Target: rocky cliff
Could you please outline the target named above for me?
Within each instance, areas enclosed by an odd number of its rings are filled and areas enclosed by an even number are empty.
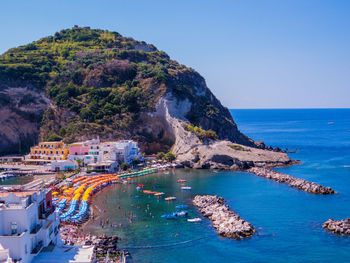
[[[262,162],[286,163],[290,161],[285,154],[257,149],[257,144],[239,131],[230,113],[213,94],[206,85],[205,80],[197,72],[178,63],[152,45],[122,36],[118,33],[75,26],[71,29],[66,29],[27,45],[12,49],[0,56],[0,91],[2,96],[0,100],[0,133],[3,138],[0,144],[0,154],[22,152],[38,141],[54,139],[63,139],[66,143],[92,138],[98,135],[103,140],[130,138],[137,140],[146,153],[171,150],[177,155],[179,160],[193,167],[210,167],[241,168],[251,161]],[[233,144],[244,145],[244,151],[238,151]]]

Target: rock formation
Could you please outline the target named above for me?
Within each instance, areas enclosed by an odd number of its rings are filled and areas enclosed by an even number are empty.
[[[214,227],[217,231],[219,235],[236,239],[239,239],[251,237],[256,231],[252,224],[242,219],[233,211],[226,205],[224,205],[225,200],[221,197],[208,195],[204,195],[202,196],[198,195],[193,199],[193,203],[199,210],[204,216],[210,218]]]
[[[237,139],[241,144],[233,142],[229,140],[209,140],[203,141],[199,139],[197,135],[190,131],[185,131],[184,126],[189,123],[185,117],[191,109],[192,105],[189,101],[179,101],[170,94],[168,94],[159,100],[156,108],[156,112],[151,115],[161,121],[162,120],[169,133],[174,137],[174,144],[171,151],[177,156],[177,161],[190,168],[200,168],[240,170],[255,166],[281,166],[293,163],[286,153],[263,149],[258,148],[255,144],[242,134],[238,133],[241,139]],[[232,128],[236,128],[235,124]]]
[[[325,222],[322,226],[325,229],[335,233],[338,234],[350,235],[350,218],[346,218],[345,220],[338,220],[330,219]]]
[[[325,187],[321,185],[301,179],[285,174],[280,173],[267,168],[257,167],[253,167],[249,169],[246,171],[256,175],[262,177],[273,180],[280,183],[287,183],[289,186],[294,187],[307,192],[317,194],[333,194],[338,193],[329,187]]]

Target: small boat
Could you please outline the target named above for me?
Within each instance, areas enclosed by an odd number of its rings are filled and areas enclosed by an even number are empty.
[[[189,206],[187,205],[177,205],[176,208],[187,208]]]
[[[160,196],[166,194],[163,192],[158,192],[153,194],[156,196]]]
[[[184,186],[180,188],[183,190],[191,190],[192,188],[188,186]]]
[[[187,219],[188,222],[199,222],[203,220],[200,218],[193,218],[191,219]]]
[[[183,216],[188,215],[188,212],[183,210],[179,211],[177,211],[175,212],[176,216]]]
[[[167,201],[176,200],[176,197],[166,197],[165,200]]]
[[[137,184],[137,186],[142,188],[146,185],[143,184]]]
[[[187,182],[187,181],[183,179],[181,179],[177,180],[178,183],[182,183]]]
[[[177,216],[177,215],[173,213],[173,214],[162,215],[161,217],[164,218],[176,218]]]
[[[153,191],[147,190],[143,190],[143,193],[149,194],[153,194],[158,193]]]

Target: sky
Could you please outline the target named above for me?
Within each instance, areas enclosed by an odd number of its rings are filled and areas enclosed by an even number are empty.
[[[350,1],[344,0],[226,0],[178,0],[174,1],[154,0],[112,0],[85,1],[77,0],[32,0],[0,0],[0,55],[10,48],[26,44],[65,28],[70,28],[75,25],[106,29],[153,44],[159,49],[169,54],[171,58],[198,71],[206,80],[208,87],[227,108],[350,108]]]

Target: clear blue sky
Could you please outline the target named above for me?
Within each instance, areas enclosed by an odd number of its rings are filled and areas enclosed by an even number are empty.
[[[334,0],[274,0],[239,1],[211,0],[177,0],[173,1],[159,0],[126,1],[86,0],[46,0],[24,1],[12,0],[0,0],[0,54],[10,48],[25,44],[74,25],[111,30],[153,44],[170,55],[174,59],[197,70],[206,80],[209,87],[225,106],[232,108],[302,108],[325,107],[350,107],[350,1]]]

